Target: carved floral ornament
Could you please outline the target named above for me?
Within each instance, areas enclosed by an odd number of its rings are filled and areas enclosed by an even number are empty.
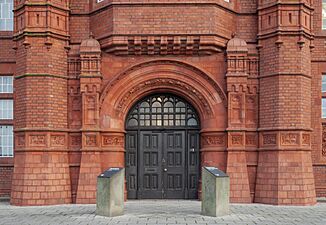
[[[280,145],[285,146],[295,146],[300,145],[300,133],[286,132],[287,133],[283,132],[285,133],[280,133]],[[277,143],[277,134],[275,133],[271,133],[269,134],[263,134],[263,145],[276,145]],[[302,135],[302,141],[301,139],[302,145],[310,145],[310,134],[305,133],[303,134]]]
[[[24,135],[20,135],[16,137],[17,139],[17,145],[20,146],[25,146],[25,136]]]
[[[281,135],[281,145],[298,145],[299,143],[299,135],[296,133],[284,133],[282,134]]]
[[[81,135],[73,135],[75,136],[71,136],[70,139],[71,140],[70,143],[72,146],[80,146],[81,144],[82,138],[81,140]]]
[[[224,134],[221,134],[217,135],[212,135],[202,136],[202,141],[203,145],[214,146],[224,146],[225,144],[225,136]]]
[[[264,134],[262,135],[263,141],[263,145],[276,145],[277,141],[277,134],[273,133],[271,134]]]
[[[29,140],[30,146],[45,146],[46,144],[46,136],[44,135],[30,135]]]
[[[123,147],[124,145],[124,137],[122,136],[113,136],[103,135],[102,138],[102,145],[105,146],[116,146]]]
[[[86,146],[97,146],[97,139],[96,135],[86,135]]]
[[[243,135],[231,135],[231,141],[232,145],[243,145]]]
[[[310,138],[310,134],[302,134],[302,144],[305,145],[310,145],[311,141]]]
[[[251,135],[246,134],[246,145],[248,145],[255,146],[256,144],[256,135],[254,134],[249,134]]]
[[[63,135],[54,135],[52,136],[51,137],[51,146],[64,146],[65,144],[65,136]]]
[[[156,67],[161,65],[164,66],[170,66],[174,68],[176,67],[176,66],[181,68],[181,70],[187,69],[190,73],[194,73],[198,76],[199,76],[205,80],[207,84],[212,85],[215,90],[219,96],[222,101],[224,106],[227,107],[228,103],[227,98],[221,87],[214,81],[211,77],[201,70],[193,66],[183,62],[172,60],[166,59],[168,60],[156,60],[142,63],[131,67],[116,76],[112,81],[107,84],[101,96],[100,103],[102,105],[109,91],[116,85],[125,77],[129,75],[135,71],[140,70],[147,67]]]

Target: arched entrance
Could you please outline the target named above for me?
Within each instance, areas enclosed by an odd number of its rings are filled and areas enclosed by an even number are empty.
[[[193,106],[182,98],[172,94],[164,93],[159,93],[153,95],[147,96],[135,104],[130,110],[127,116],[125,127],[127,132],[125,141],[126,155],[126,171],[127,189],[128,199],[196,199],[197,197],[200,166],[199,141],[200,121],[197,113]]]

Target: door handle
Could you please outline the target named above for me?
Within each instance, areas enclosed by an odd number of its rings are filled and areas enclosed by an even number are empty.
[[[195,150],[196,149],[192,148],[191,147],[190,152],[195,152]]]
[[[169,170],[166,168],[164,168],[164,172],[167,172]]]

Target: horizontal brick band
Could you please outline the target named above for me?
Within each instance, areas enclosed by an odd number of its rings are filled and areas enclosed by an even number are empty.
[[[310,79],[312,78],[311,75],[300,73],[289,73],[283,72],[285,73],[275,73],[271,74],[261,75],[257,78],[261,79],[270,77],[281,76],[301,76],[306,77]]]
[[[15,79],[20,79],[26,77],[50,77],[55,78],[68,79],[68,77],[59,75],[49,74],[41,74],[27,73],[29,74],[18,75],[20,76],[15,76]]]

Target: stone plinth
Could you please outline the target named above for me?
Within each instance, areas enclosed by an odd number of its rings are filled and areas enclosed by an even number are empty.
[[[222,216],[229,214],[229,201],[230,185],[230,181],[229,177],[225,173],[214,167],[202,167],[202,207],[201,211],[202,215],[215,217]]]
[[[124,209],[124,188],[125,170],[122,168],[111,168],[106,171],[98,176],[97,183],[96,210],[96,214],[102,216],[111,217],[123,215]]]

